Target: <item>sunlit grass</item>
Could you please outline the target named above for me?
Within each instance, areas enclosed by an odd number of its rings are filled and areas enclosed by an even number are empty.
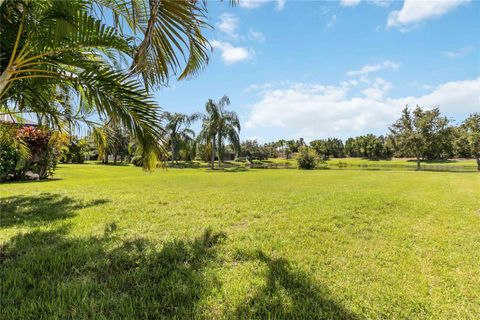
[[[124,319],[141,318],[252,318],[425,319],[476,319],[480,313],[480,240],[480,175],[476,173],[334,170],[301,171],[297,170],[252,170],[210,171],[203,169],[171,169],[147,174],[132,166],[117,167],[89,164],[60,166],[56,180],[33,183],[0,184],[0,282],[0,319],[31,318],[37,319],[66,318]]]

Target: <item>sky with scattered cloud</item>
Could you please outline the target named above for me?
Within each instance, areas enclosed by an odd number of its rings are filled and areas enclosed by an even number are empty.
[[[203,111],[207,99],[220,99],[223,94],[228,94],[232,103],[228,108],[237,112],[242,120],[242,139],[254,137],[261,142],[302,137],[308,140],[331,137],[346,138],[366,133],[385,134],[404,106],[418,104],[427,108],[438,106],[444,114],[458,122],[473,112],[480,112],[480,2],[465,0],[420,1],[416,0],[350,0],[328,1],[240,0],[239,5],[231,7],[228,2],[207,1],[209,23],[215,28],[206,34],[213,50],[209,64],[201,74],[192,80],[177,82],[172,80],[169,87],[155,93],[158,102],[166,110],[188,113]]]

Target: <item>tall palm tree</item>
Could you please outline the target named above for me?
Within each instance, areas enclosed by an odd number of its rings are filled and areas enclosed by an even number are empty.
[[[194,139],[195,135],[194,131],[189,128],[192,123],[200,118],[200,113],[196,113],[189,115],[184,114],[180,113],[175,113],[165,112],[163,117],[166,121],[165,130],[168,136],[171,152],[171,164],[173,165],[174,161],[176,161],[176,157],[179,145],[183,141],[187,142]]]
[[[149,89],[163,85],[173,76],[184,79],[197,74],[207,64],[210,47],[202,32],[208,25],[206,21],[206,9],[203,1],[176,0],[0,0],[0,106],[9,114],[30,114],[38,116],[42,123],[54,128],[65,128],[67,122],[83,122],[90,126],[96,126],[90,115],[97,114],[96,120],[113,119],[137,138],[145,169],[151,169],[165,152],[160,143],[163,131],[158,121],[160,110],[148,93]],[[69,109],[60,103],[52,103],[51,97],[56,95],[61,89],[72,97]]]
[[[217,102],[215,102],[211,99],[208,100],[205,107],[207,113],[204,117],[201,131],[199,135],[200,139],[209,142],[211,141],[212,152],[211,159],[211,169],[214,169],[215,155],[215,148],[217,149],[218,165],[221,166],[221,157],[224,141],[228,140],[236,150],[240,150],[240,142],[239,133],[241,128],[238,116],[235,112],[231,111],[225,110],[225,106],[229,105],[231,100],[225,95]]]

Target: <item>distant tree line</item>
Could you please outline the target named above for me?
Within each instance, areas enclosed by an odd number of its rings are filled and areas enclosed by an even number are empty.
[[[210,162],[212,167],[215,161],[221,163],[224,159],[251,160],[265,160],[269,158],[281,158],[290,159],[302,153],[310,166],[312,154],[324,161],[329,158],[357,157],[373,160],[388,159],[395,157],[415,158],[419,169],[421,160],[457,158],[475,158],[480,171],[480,113],[473,113],[459,125],[455,125],[436,108],[429,110],[418,107],[412,109],[405,106],[400,117],[389,128],[389,133],[385,135],[367,134],[342,140],[338,138],[316,139],[307,144],[303,138],[296,140],[280,140],[262,144],[255,140],[239,141],[240,123],[237,114],[224,109],[229,103],[228,97],[224,96],[217,102],[210,100],[206,102],[206,114],[195,113],[190,115],[165,112],[162,119],[165,123],[162,145],[168,151],[165,160],[173,164],[179,161],[201,160]],[[114,121],[107,121],[104,126],[93,131],[86,138],[69,137],[68,148],[64,148],[62,162],[82,163],[85,157],[106,163],[129,162],[142,166],[142,151],[134,137]],[[202,120],[202,126],[198,136],[190,126],[198,120]]]
[[[314,151],[318,157],[324,160],[330,158],[359,157],[371,160],[389,159],[393,157],[407,157],[416,159],[418,170],[422,160],[438,160],[452,158],[473,158],[477,160],[478,169],[480,170],[480,113],[473,113],[459,125],[454,125],[451,120],[441,114],[439,108],[434,108],[430,110],[424,109],[418,106],[412,109],[407,106],[402,111],[400,118],[389,127],[389,133],[385,135],[368,134],[349,138],[344,143],[340,138],[317,139],[311,141],[308,147]],[[260,160],[271,157],[283,157],[288,159],[292,153],[297,153],[301,147],[307,146],[301,137],[300,140],[280,140],[261,145],[256,141],[246,141],[241,144],[241,155]]]

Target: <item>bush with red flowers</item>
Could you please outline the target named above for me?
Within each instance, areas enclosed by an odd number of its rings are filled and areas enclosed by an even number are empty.
[[[44,128],[31,126],[22,126],[24,127],[14,128],[11,133],[17,141],[20,141],[29,148],[30,154],[28,158],[23,158],[18,150],[14,145],[10,146],[2,146],[0,153],[0,181],[20,180],[25,178],[25,173],[28,171],[38,174],[40,179],[45,179],[53,175],[57,163],[61,154],[61,145],[58,134]]]

